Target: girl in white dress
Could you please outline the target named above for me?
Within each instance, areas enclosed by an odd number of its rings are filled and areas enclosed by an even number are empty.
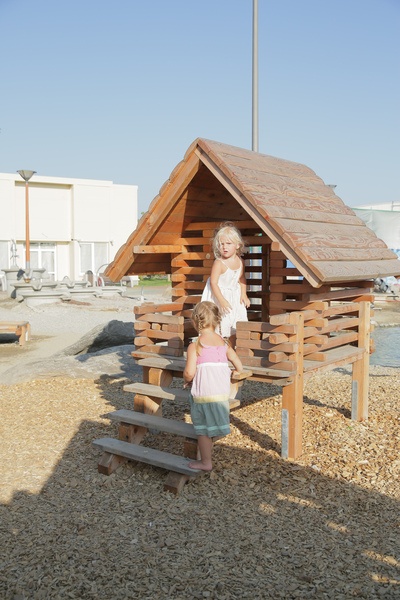
[[[241,257],[244,250],[244,243],[239,230],[230,223],[223,223],[218,230],[213,240],[213,248],[215,259],[212,267],[211,274],[207,282],[202,295],[202,301],[212,301],[219,307],[222,317],[220,325],[220,332],[223,338],[228,338],[234,349],[236,341],[236,321],[247,321],[247,309],[250,304],[246,291],[246,284],[244,262]]]

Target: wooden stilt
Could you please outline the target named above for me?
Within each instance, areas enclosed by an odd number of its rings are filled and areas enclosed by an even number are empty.
[[[370,337],[371,328],[370,317],[370,303],[365,301],[360,302],[359,321],[360,319],[359,328],[358,347],[364,349],[361,359],[353,363],[352,378],[352,405],[351,416],[352,420],[360,421],[368,419],[368,403],[369,381],[369,359]]]
[[[108,476],[112,474],[118,467],[127,462],[128,459],[122,456],[121,456],[104,451],[98,464],[98,472]]]
[[[300,312],[293,312],[290,316],[290,323],[295,325],[296,334],[288,336],[290,341],[297,344],[297,351],[295,352],[294,359],[297,365],[296,373],[293,377],[293,382],[283,388],[282,411],[282,443],[281,454],[283,458],[297,459],[302,453],[302,434],[303,400],[304,377],[303,362],[304,328],[304,315]]]

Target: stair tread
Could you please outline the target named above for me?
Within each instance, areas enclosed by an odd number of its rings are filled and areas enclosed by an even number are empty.
[[[186,359],[182,357],[171,358],[159,357],[150,357],[146,358],[137,359],[138,365],[159,368],[167,370],[183,371],[186,363]]]
[[[140,394],[168,400],[181,400],[189,402],[189,390],[184,390],[180,388],[173,388],[156,386],[156,385],[137,382],[138,383],[128,384],[123,387],[123,390],[128,392]],[[230,409],[239,407],[241,404],[240,400],[234,398],[229,399]]]
[[[175,388],[156,386],[156,385],[137,382],[138,383],[128,384],[123,387],[124,391],[132,392],[154,397],[173,400],[177,399],[181,399],[188,400],[189,394],[188,390],[184,390],[180,388]]]
[[[108,417],[113,420],[138,425],[160,431],[188,437],[197,438],[193,425],[182,421],[178,421],[150,414],[147,414],[136,411],[121,409],[108,414]]]
[[[162,451],[131,443],[111,438],[102,438],[92,441],[94,445],[99,447],[106,452],[148,464],[193,477],[202,473],[200,470],[191,469],[188,465],[189,460],[187,458]]]

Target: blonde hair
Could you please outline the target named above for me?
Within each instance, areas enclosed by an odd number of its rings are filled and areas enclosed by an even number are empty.
[[[203,329],[211,327],[216,330],[220,323],[222,318],[218,306],[212,302],[208,301],[202,301],[195,306],[192,313],[192,321],[196,331],[200,334]],[[199,356],[201,349],[201,343],[199,338],[197,338],[196,345],[196,352]]]
[[[224,237],[238,246],[238,247],[236,252],[238,256],[242,256],[245,251],[245,244],[242,238],[240,231],[230,222],[223,222],[220,226],[215,232],[212,244],[212,246],[215,258],[221,258],[220,247],[220,242],[222,237]]]

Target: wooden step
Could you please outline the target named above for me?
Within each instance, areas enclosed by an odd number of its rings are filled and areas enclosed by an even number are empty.
[[[193,425],[182,421],[178,421],[161,417],[154,415],[141,413],[136,411],[122,409],[112,412],[107,415],[111,420],[145,427],[157,431],[159,431],[196,439],[197,437]]]
[[[184,370],[186,363],[185,359],[180,357],[176,358],[151,357],[145,358],[137,359],[137,364],[144,367],[149,367],[158,368],[166,370],[176,371],[180,372]]]
[[[138,383],[128,384],[123,387],[123,390],[129,392],[162,399],[185,401],[189,403],[189,391],[178,388],[163,387],[145,383],[137,382]],[[240,406],[240,399],[233,398],[229,400],[230,409],[236,408]]]
[[[184,390],[180,388],[163,387],[145,383],[137,382],[138,383],[129,384],[124,386],[123,389],[125,391],[148,396],[170,400],[184,400],[188,401],[189,394],[188,390]]]
[[[95,446],[100,447],[102,451],[115,455],[124,457],[130,460],[141,462],[193,477],[204,472],[200,470],[191,469],[188,465],[189,459],[169,453],[126,442],[110,438],[102,438],[92,442]]]

